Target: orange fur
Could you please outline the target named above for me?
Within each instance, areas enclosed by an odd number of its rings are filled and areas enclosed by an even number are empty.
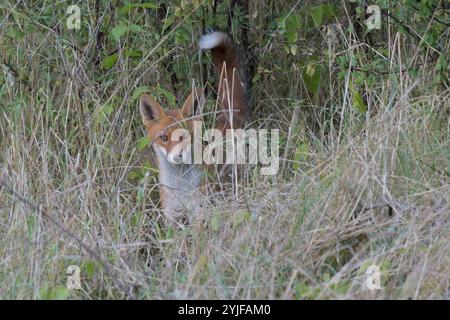
[[[220,32],[213,32],[202,37],[201,42],[201,48],[210,50],[214,66],[219,80],[217,93],[220,106],[225,113],[221,113],[218,118],[219,120],[218,128],[224,131],[230,128],[242,128],[247,118],[247,113],[246,80],[244,74],[243,67],[239,60],[237,49],[229,36]],[[207,37],[215,36],[216,45],[211,48],[211,45],[208,45],[207,40],[202,42]]]

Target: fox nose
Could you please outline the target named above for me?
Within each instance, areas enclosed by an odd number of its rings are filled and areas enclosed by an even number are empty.
[[[182,160],[182,157],[179,157],[179,155],[175,154],[168,156],[168,161],[173,164],[181,164]]]
[[[175,154],[173,158],[175,162],[177,162],[181,160],[183,159],[181,158],[183,158],[181,154],[177,154],[176,156]]]

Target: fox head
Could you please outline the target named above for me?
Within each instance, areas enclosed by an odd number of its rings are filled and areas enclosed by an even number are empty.
[[[205,99],[201,89],[195,89],[188,97],[181,108],[164,111],[162,107],[157,101],[147,94],[142,95],[140,101],[140,110],[143,122],[146,128],[148,137],[154,149],[158,156],[166,159],[170,164],[175,165],[186,163],[191,163],[191,137],[193,118],[198,110],[202,109]]]

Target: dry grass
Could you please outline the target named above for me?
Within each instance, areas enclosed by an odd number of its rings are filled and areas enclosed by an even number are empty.
[[[159,74],[156,83],[166,84],[170,81],[159,68],[159,58],[147,57],[134,66],[124,61],[99,77],[92,58],[64,48],[53,30],[40,30],[46,37],[31,34],[17,41],[17,55],[26,54],[27,78],[18,78],[13,86],[1,81],[0,141],[0,298],[32,299],[57,297],[91,299],[107,298],[272,299],[344,299],[390,298],[448,299],[450,294],[450,149],[448,88],[431,88],[432,70],[424,66],[416,77],[394,72],[376,87],[367,90],[368,111],[361,115],[350,105],[348,85],[337,82],[330,85],[331,95],[322,100],[294,99],[301,91],[300,75],[289,74],[283,85],[292,89],[289,98],[270,91],[280,79],[267,78],[254,90],[252,127],[279,127],[286,137],[295,105],[299,107],[300,122],[292,127],[287,150],[285,140],[282,146],[282,171],[274,177],[260,177],[255,167],[249,167],[239,189],[239,199],[233,199],[231,195],[213,198],[209,207],[192,225],[176,230],[165,227],[158,207],[156,173],[146,162],[151,159],[150,149],[138,150],[136,142],[143,134],[136,103],[131,97],[134,89],[147,83],[152,74]],[[393,39],[390,63],[400,68],[423,58],[400,49]],[[365,271],[370,264],[380,265],[382,290],[368,290],[365,285]],[[81,266],[82,290],[64,291],[69,264]],[[356,54],[360,47],[349,42],[346,53]],[[300,142],[306,147],[298,158],[293,154]],[[277,50],[276,46],[261,54],[266,59]],[[310,122],[325,117],[334,118],[334,122]],[[91,249],[82,248],[79,239]]]

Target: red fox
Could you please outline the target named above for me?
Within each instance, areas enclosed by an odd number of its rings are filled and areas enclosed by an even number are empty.
[[[202,196],[198,189],[202,183],[202,177],[205,170],[204,166],[196,164],[186,164],[191,156],[190,151],[190,144],[193,140],[178,134],[177,129],[185,127],[192,134],[192,120],[197,108],[201,110],[205,100],[202,90],[196,88],[189,96],[181,108],[167,111],[154,99],[146,94],[142,95],[140,102],[140,110],[145,127],[157,160],[159,171],[160,197],[162,209],[165,216],[170,219],[175,220],[184,212],[188,213],[196,210],[201,202]],[[218,104],[221,110],[218,117],[218,129],[224,131],[231,128],[239,129],[243,126],[247,118],[247,94],[243,67],[238,57],[236,46],[227,34],[220,32],[211,32],[200,37],[199,46],[201,50],[210,50],[216,73],[219,81],[217,90]]]

